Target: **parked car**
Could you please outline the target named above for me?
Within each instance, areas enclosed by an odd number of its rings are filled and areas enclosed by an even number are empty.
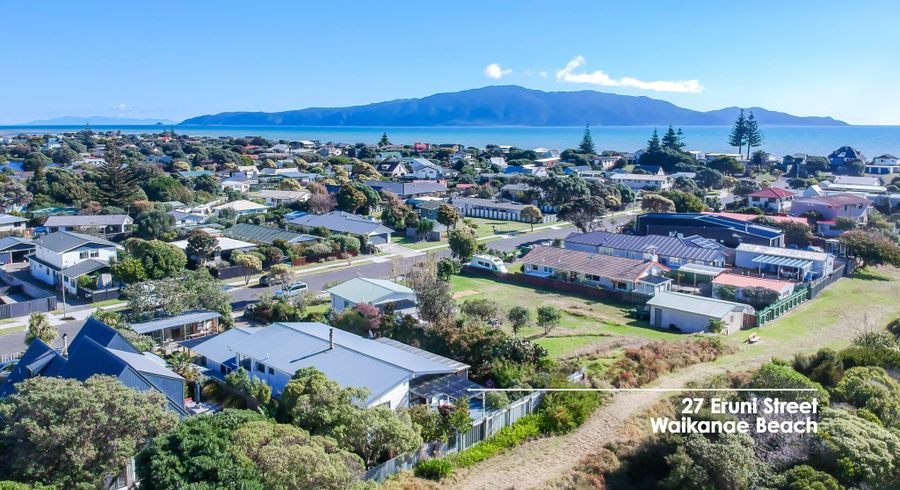
[[[268,275],[264,275],[259,278],[259,286],[266,287],[268,287],[274,285],[273,279],[270,275],[266,274]]]
[[[287,285],[285,288],[277,290],[275,293],[276,297],[291,297],[296,296],[308,290],[309,289],[307,284],[303,282],[297,282]]]
[[[496,257],[488,255],[475,255],[471,260],[468,265],[472,267],[506,273],[507,269],[502,260]]]

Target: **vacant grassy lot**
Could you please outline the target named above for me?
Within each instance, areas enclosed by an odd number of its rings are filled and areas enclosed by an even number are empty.
[[[683,336],[650,328],[646,322],[634,320],[627,315],[630,306],[608,302],[603,302],[555,292],[551,290],[508,284],[487,278],[464,276],[454,276],[452,280],[453,290],[460,305],[469,299],[482,298],[491,299],[499,303],[504,312],[517,305],[525,306],[532,310],[533,317],[538,306],[553,305],[562,311],[561,326],[551,332],[550,337],[540,339],[536,341],[546,347],[554,355],[562,355],[595,342],[601,341],[612,335],[635,336],[651,339],[677,339]],[[527,336],[537,335],[543,332],[539,327],[532,325],[520,331],[520,335]],[[508,322],[504,322],[503,328],[509,329]]]
[[[529,233],[532,227],[528,223],[480,218],[464,218],[465,222],[471,223],[478,238],[483,238],[494,235],[504,235],[514,233]],[[411,249],[420,249],[440,245],[446,245],[447,241],[445,237],[441,240],[432,242],[418,241],[408,237],[398,238],[392,241]],[[557,222],[559,223],[545,224],[540,223],[533,225],[537,228],[549,226],[570,227],[573,226],[566,222]]]

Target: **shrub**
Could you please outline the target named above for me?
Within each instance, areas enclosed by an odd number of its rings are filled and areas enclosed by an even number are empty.
[[[419,463],[414,470],[415,477],[438,481],[450,475],[453,469],[453,465],[445,459],[431,459]]]
[[[550,392],[542,399],[539,425],[542,433],[559,434],[570,432],[585,422],[600,404],[600,396],[594,392]]]
[[[485,397],[486,399],[487,408],[491,410],[496,410],[504,407],[510,403],[509,398],[505,392],[499,391],[490,391],[492,392],[487,392]]]
[[[615,362],[609,369],[611,383],[615,386],[621,388],[641,386],[656,379],[662,374],[695,364],[714,360],[725,351],[720,341],[712,338],[705,338],[681,342],[652,342],[638,348],[626,349],[624,358]]]
[[[541,434],[539,425],[540,415],[532,414],[521,418],[508,427],[502,429],[493,436],[468,449],[447,458],[456,466],[461,467],[470,466],[493,456],[505,449],[522,443],[529,439],[537,437]]]

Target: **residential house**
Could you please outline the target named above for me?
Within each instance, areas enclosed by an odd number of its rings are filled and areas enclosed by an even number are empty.
[[[24,233],[27,229],[26,225],[28,221],[26,218],[0,213],[0,232],[20,232]]]
[[[32,240],[36,252],[28,257],[30,274],[35,278],[47,284],[55,286],[65,283],[67,292],[77,295],[78,281],[80,277],[89,275],[96,278],[96,288],[102,288],[112,283],[112,277],[108,272],[110,261],[117,257],[117,245],[102,238],[65,231],[57,231]]]
[[[896,173],[900,173],[900,159],[892,154],[883,154],[873,159],[871,163],[866,165],[865,171],[867,174],[882,175]]]
[[[13,369],[4,383],[0,385],[0,398],[13,394],[17,383],[37,376],[54,377],[84,381],[95,375],[115,376],[124,386],[140,391],[154,391],[162,394],[167,402],[168,409],[181,416],[188,415],[184,403],[185,380],[167,368],[164,360],[152,354],[140,352],[114,329],[93,318],[88,318],[69,345],[64,337],[62,350],[57,351],[39,339],[34,340]]]
[[[191,171],[180,171],[176,173],[183,178],[194,178],[202,176],[214,176],[213,172],[206,170],[195,170]]]
[[[748,205],[752,207],[757,207],[767,212],[776,213],[785,213],[790,210],[792,200],[796,194],[788,190],[777,187],[769,187],[752,193],[748,195]]]
[[[639,164],[634,166],[633,172],[639,174],[647,174],[651,175],[662,176],[666,174],[661,166],[652,165]]]
[[[237,200],[213,207],[216,212],[226,209],[234,210],[239,216],[244,215],[248,215],[265,213],[269,210],[268,206],[245,200]]]
[[[651,235],[636,236],[600,231],[585,233],[572,233],[564,239],[564,248],[569,249],[639,260],[656,262],[671,268],[676,269],[685,264],[697,264],[721,267],[730,261],[731,249],[712,240],[698,236],[681,237],[673,236]]]
[[[283,229],[270,226],[264,226],[245,223],[238,223],[223,232],[224,236],[248,242],[271,245],[277,240],[281,240],[289,244],[306,243],[320,241],[321,237],[292,232]]]
[[[463,216],[512,221],[527,222],[521,214],[522,210],[529,205],[516,203],[497,201],[489,199],[476,198],[472,197],[454,197],[450,199],[449,203],[457,208]],[[551,222],[556,220],[556,215],[544,215],[543,222]]]
[[[206,263],[217,263],[228,259],[235,251],[246,252],[252,251],[258,248],[256,244],[245,242],[241,240],[220,236],[215,236],[217,243],[213,256],[206,259]],[[178,240],[170,244],[183,250],[187,251],[188,244],[188,240]],[[195,257],[188,257],[192,259]]]
[[[375,167],[378,172],[385,177],[390,178],[398,178],[408,174],[409,172],[404,162],[398,161],[385,161],[387,162],[378,163]]]
[[[612,183],[625,185],[635,191],[645,190],[658,191],[665,191],[670,189],[672,184],[671,180],[668,176],[662,175],[623,173],[616,173],[609,177]]]
[[[508,166],[506,159],[503,157],[491,157],[489,160],[489,165],[498,167],[501,171]]]
[[[226,190],[230,190],[242,193],[250,192],[251,186],[251,181],[247,179],[233,178],[235,177],[220,181],[220,187],[223,191]]]
[[[369,244],[378,245],[390,243],[390,238],[393,230],[376,221],[370,220],[364,217],[340,211],[335,211],[322,215],[310,214],[292,219],[287,223],[307,230],[320,227],[324,228],[333,233],[343,233],[366,238]]]
[[[425,158],[403,158],[398,161],[406,164],[410,171],[407,177],[412,177],[417,179],[434,180],[454,176],[457,172],[448,169],[436,164]]]
[[[675,330],[686,333],[692,333],[709,331],[712,322],[720,322],[725,332],[730,333],[738,331],[743,327],[745,315],[755,315],[754,307],[745,304],[693,295],[673,292],[663,292],[656,295],[647,302],[650,312],[650,324],[657,328]]]
[[[759,288],[771,290],[778,294],[778,299],[782,299],[788,296],[794,292],[795,283],[771,278],[764,278],[747,275],[729,273],[725,273],[717,276],[711,281],[713,298],[726,299],[728,298],[721,298],[723,288],[733,288],[735,294],[734,299],[740,302],[747,301],[748,298],[744,295],[745,290]]]
[[[853,161],[858,160],[864,162],[867,160],[862,153],[854,147],[848,146],[843,146],[829,154],[828,158],[833,168],[834,167],[842,167]]]
[[[7,236],[0,239],[0,264],[20,263],[27,261],[27,256],[33,254],[35,250],[35,246],[31,240],[13,236]]]
[[[190,213],[175,210],[167,212],[168,215],[173,217],[175,228],[186,228],[199,226],[205,223],[209,217],[204,215]]]
[[[338,312],[351,308],[359,304],[369,304],[383,310],[386,305],[393,304],[397,310],[414,309],[416,304],[416,295],[413,290],[405,286],[386,280],[359,277],[351,279],[326,290],[331,300],[331,309]]]
[[[422,196],[432,196],[446,193],[447,188],[445,183],[436,181],[393,182],[389,181],[365,181],[364,183],[378,192],[385,191],[391,192],[402,198],[407,199]]]
[[[800,250],[766,246],[744,243],[736,248],[735,259],[735,266],[764,274],[772,274],[775,278],[788,277],[792,278],[796,281],[808,281],[813,279],[830,275],[834,266],[834,257],[828,253],[811,250]]]
[[[151,336],[158,343],[173,341],[181,341],[214,335],[220,331],[220,320],[221,316],[218,312],[206,310],[197,310],[163,318],[159,318],[148,321],[130,324],[130,328],[139,334]]]
[[[792,172],[796,172],[796,169],[805,166],[808,158],[808,154],[804,153],[795,153],[790,155],[785,155],[782,159],[781,165],[785,172],[789,171]]]
[[[750,222],[740,220],[719,215],[698,213],[646,213],[637,217],[635,228],[635,233],[639,235],[701,236],[718,242],[732,249],[742,243],[749,243],[779,247],[784,245],[784,235],[780,230]]]
[[[547,246],[535,246],[522,260],[524,274],[595,286],[613,290],[634,292],[650,295],[669,290],[671,285],[671,280],[660,276],[671,269],[656,262],[624,258]]]
[[[546,167],[537,166],[535,165],[528,164],[520,166],[509,165],[503,169],[503,174],[514,174],[531,175],[539,177],[545,177],[548,175]]]
[[[866,224],[871,202],[867,199],[853,194],[834,194],[815,197],[804,198],[795,200],[791,211],[793,215],[798,216],[814,212],[821,216],[821,221],[833,221],[839,218],[847,218],[862,226]]]
[[[126,226],[133,224],[133,219],[127,215],[58,215],[48,217],[44,224],[44,228],[50,233],[61,231],[74,231],[79,233],[96,234],[102,236],[107,236],[126,232]]]
[[[597,156],[593,157],[594,165],[599,166],[603,170],[609,170],[615,167],[616,163],[624,157],[616,155],[612,155],[610,156]]]
[[[294,374],[301,368],[315,368],[343,387],[359,387],[368,389],[369,397],[359,403],[364,407],[384,406],[394,409],[410,406],[411,389],[419,382],[450,375],[466,379],[468,366],[418,349],[397,347],[395,343],[366,338],[316,322],[299,323],[277,323],[261,328],[235,328],[197,343],[190,343],[190,349],[198,355],[196,362],[207,369],[208,375],[221,379],[225,374],[241,366],[252,376],[264,381],[272,387],[274,396],[279,396]]]
[[[258,197],[265,199],[267,206],[277,206],[286,205],[298,202],[304,202],[309,199],[310,193],[305,190],[289,191],[291,190],[273,190],[265,189],[260,191]]]

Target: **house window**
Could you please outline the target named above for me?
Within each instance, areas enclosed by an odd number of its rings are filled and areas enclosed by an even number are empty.
[[[79,258],[82,260],[90,258],[94,258],[99,257],[99,251],[97,250],[84,250],[86,251],[81,251],[79,254]]]
[[[256,369],[257,371],[263,373],[264,375],[266,371],[266,367],[264,364],[260,363],[256,363]]]
[[[270,375],[274,375],[274,369],[271,367],[269,367],[268,370],[268,374]]]

